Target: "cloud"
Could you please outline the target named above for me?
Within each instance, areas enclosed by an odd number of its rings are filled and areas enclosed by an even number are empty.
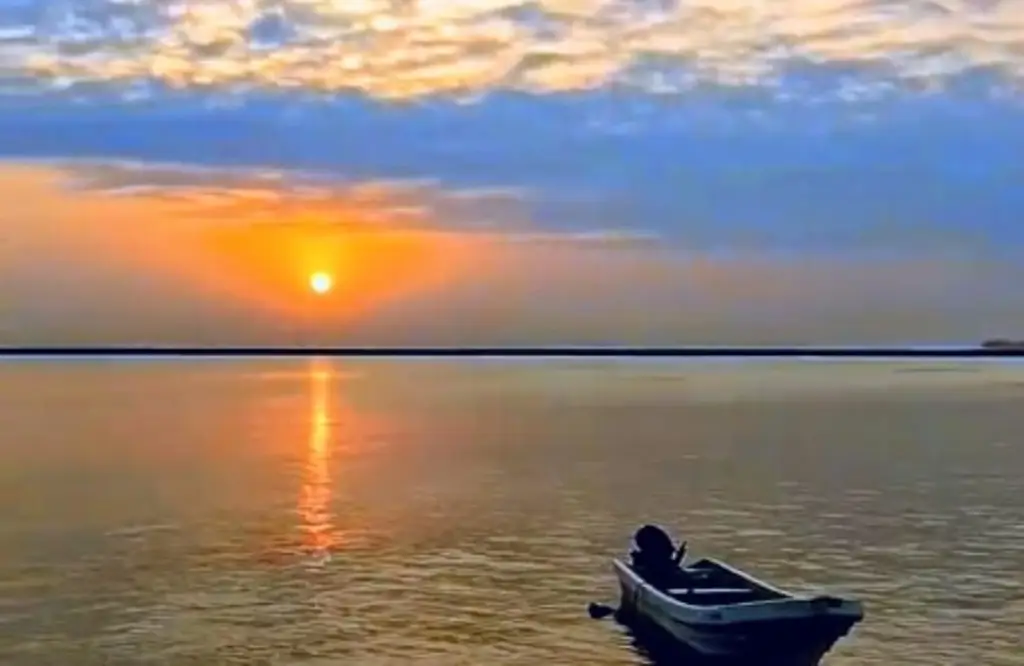
[[[263,88],[333,93],[358,92],[382,99],[408,99],[440,94],[471,99],[489,90],[512,89],[542,93],[590,89],[614,84],[661,94],[682,92],[703,84],[774,87],[803,68],[820,66],[840,68],[847,74],[832,79],[830,86],[841,98],[861,100],[906,84],[932,86],[970,71],[987,70],[1008,81],[1019,82],[1024,74],[1024,6],[1020,0],[967,3],[942,0],[895,4],[878,0],[791,0],[787,2],[752,2],[748,0],[693,0],[685,2],[624,2],[620,0],[432,0],[335,2],[331,0],[286,0],[269,4],[252,0],[141,0],[129,3],[112,0],[49,2],[17,3],[0,26],[0,60],[10,61],[8,87],[114,86],[133,99],[149,96],[161,86],[231,90]]]
[[[169,164],[164,165],[122,161],[80,162],[67,160],[50,162],[50,168],[59,168],[64,183],[73,191],[111,197],[131,198],[160,203],[164,209],[184,218],[222,219],[265,227],[302,227],[366,233],[457,233],[491,242],[576,244],[614,246],[658,241],[657,234],[637,229],[594,228],[559,231],[538,227],[529,210],[533,198],[528,190],[507,188],[451,189],[429,180],[398,180],[350,181],[333,174],[272,171],[257,168],[225,170]],[[582,199],[561,208],[563,215],[574,206],[584,214],[594,205]]]

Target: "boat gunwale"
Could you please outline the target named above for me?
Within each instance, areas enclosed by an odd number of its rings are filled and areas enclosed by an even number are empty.
[[[854,624],[862,620],[864,616],[863,607],[859,600],[836,597],[841,603],[841,607],[827,607],[822,610],[808,610],[808,606],[818,598],[805,595],[798,595],[766,582],[713,558],[703,558],[696,563],[707,562],[740,577],[751,584],[780,595],[779,599],[763,600],[711,605],[693,605],[680,600],[653,586],[619,558],[612,558],[620,582],[623,575],[629,576],[634,587],[643,586],[646,595],[651,595],[673,623],[704,628],[724,628],[745,625],[761,625],[791,621],[832,620],[846,620]],[[774,610],[776,614],[765,614],[766,609]],[[680,611],[685,612],[688,617],[680,617]],[[779,610],[789,611],[782,615],[778,614]]]

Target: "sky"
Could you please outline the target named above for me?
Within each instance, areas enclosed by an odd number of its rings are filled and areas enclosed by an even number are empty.
[[[542,344],[887,344],[972,342],[994,336],[1024,336],[1023,154],[1024,0],[943,2],[580,0],[266,0],[0,0],[0,344],[292,344],[447,345]],[[319,271],[333,278],[329,294],[312,294],[308,278]]]

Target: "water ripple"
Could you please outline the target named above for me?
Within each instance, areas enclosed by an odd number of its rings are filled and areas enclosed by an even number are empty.
[[[586,603],[615,597],[607,557],[622,550],[636,523],[650,519],[679,527],[695,554],[717,555],[789,588],[853,594],[866,602],[867,619],[828,659],[829,666],[972,664],[1011,666],[1019,658],[1024,612],[1024,534],[1019,519],[1021,447],[984,447],[984,441],[1011,441],[1022,425],[1017,400],[964,394],[914,401],[860,393],[844,401],[810,397],[762,402],[631,400],[611,409],[606,402],[550,410],[547,396],[508,398],[498,407],[481,395],[464,394],[441,410],[406,397],[392,384],[443,386],[438,367],[380,367],[324,402],[311,394],[317,409],[346,414],[313,439],[301,417],[311,407],[295,389],[309,378],[246,384],[262,428],[252,429],[250,415],[218,409],[223,383],[191,383],[203,398],[204,427],[186,432],[152,426],[153,420],[181,422],[181,405],[150,384],[150,410],[124,410],[122,401],[98,397],[96,378],[63,377],[64,390],[81,391],[83,402],[54,419],[34,417],[12,398],[6,420],[21,436],[2,455],[19,457],[29,477],[10,488],[29,505],[46,507],[34,527],[15,524],[19,505],[6,502],[0,530],[0,651],[5,665],[76,664],[571,664],[642,664],[628,635],[585,616]],[[93,498],[87,507],[59,481],[87,455],[102,482],[81,491]],[[143,425],[151,440],[133,440],[130,472],[124,465],[125,446],[89,425],[116,419],[130,432]],[[49,432],[67,443],[63,458],[35,459],[33,444]],[[160,451],[178,446],[199,465],[188,471],[163,465]],[[316,498],[302,488],[315,481],[329,494],[318,511],[295,510]],[[368,407],[367,387],[389,395],[385,418]],[[360,447],[361,435],[388,445]]]

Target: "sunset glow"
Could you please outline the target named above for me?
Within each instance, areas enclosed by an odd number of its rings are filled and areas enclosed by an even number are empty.
[[[737,223],[680,212],[687,226],[616,214],[613,208],[563,200],[555,210],[560,224],[525,210],[530,194],[512,188],[460,189],[406,180],[328,181],[298,186],[279,173],[256,170],[232,173],[91,163],[86,166],[8,166],[0,169],[0,188],[19,204],[0,215],[0,271],[6,294],[0,340],[4,344],[530,345],[537,344],[600,344],[610,340],[641,344],[770,344],[826,340],[864,343],[920,337],[923,320],[942,337],[977,338],[981,326],[957,309],[976,293],[990,294],[985,329],[1016,330],[1023,296],[1013,288],[1022,264],[1008,253],[979,264],[984,248],[958,253],[948,246],[960,215],[948,214],[948,226],[890,227],[876,232],[889,249],[881,254],[831,221],[812,246],[797,232],[806,227],[787,200],[771,199],[776,180],[755,188],[720,168],[711,174],[734,192],[753,192],[793,218],[774,215],[771,239],[713,253],[700,244],[743,228]],[[824,193],[846,201],[843,222],[857,229],[860,203],[833,185]],[[971,220],[979,234],[1012,241],[1011,231],[979,217]],[[980,200],[961,189],[962,206]],[[946,178],[943,192],[955,191],[959,181]]]

